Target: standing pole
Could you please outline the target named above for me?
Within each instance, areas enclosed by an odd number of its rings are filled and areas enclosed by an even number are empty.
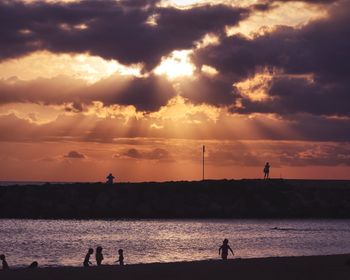
[[[203,145],[203,149],[202,158],[203,156],[202,161],[203,165],[202,166],[202,179],[204,182],[205,176],[204,177],[205,168],[204,170],[205,166],[205,160],[204,162],[205,158],[205,145]]]

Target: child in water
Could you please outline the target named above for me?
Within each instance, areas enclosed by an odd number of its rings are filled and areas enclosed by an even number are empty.
[[[102,247],[98,246],[96,249],[96,257],[95,255],[97,265],[100,266],[102,263],[103,258],[104,260],[102,252]]]
[[[91,248],[89,248],[88,252],[85,257],[83,264],[84,267],[90,267],[88,266],[93,263],[90,262],[90,257],[93,253],[93,249]]]
[[[227,260],[228,252],[228,250],[230,250],[233,256],[234,254],[232,250],[228,244],[228,239],[224,239],[222,246],[220,246],[219,251],[219,256],[221,253],[221,256],[223,260]]]
[[[124,262],[123,249],[119,249],[118,251],[119,257],[117,261],[122,267],[124,264]]]
[[[2,270],[8,270],[9,268],[8,264],[6,260],[6,258],[4,254],[2,254],[0,255],[0,259],[2,262]]]
[[[38,266],[38,262],[36,261],[32,262],[28,267],[30,269],[36,269]]]

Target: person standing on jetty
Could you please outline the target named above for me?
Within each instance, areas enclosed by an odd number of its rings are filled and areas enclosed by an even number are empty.
[[[117,261],[118,264],[118,261],[121,266],[125,265],[124,264],[124,262],[123,249],[119,249],[118,251],[119,257]]]
[[[8,264],[6,260],[6,258],[4,254],[2,254],[0,255],[0,259],[2,262],[2,270],[8,270],[9,268]]]
[[[106,183],[110,185],[113,185],[113,181],[115,178],[112,174],[111,172],[106,178],[107,179]]]
[[[269,179],[269,175],[270,167],[269,162],[266,162],[266,163],[263,170],[264,174],[264,179]]]
[[[97,265],[100,266],[102,264],[102,260],[104,259],[102,252],[102,247],[100,246],[99,245],[96,249],[96,257],[95,255]]]
[[[90,257],[93,253],[93,249],[91,248],[89,248],[88,252],[85,257],[83,264],[84,267],[89,267],[92,263],[90,261]]]
[[[228,255],[228,251],[230,250],[233,256],[234,254],[232,250],[228,244],[228,239],[224,239],[222,246],[220,246],[219,251],[219,256],[221,253],[221,256],[223,260],[227,260]]]

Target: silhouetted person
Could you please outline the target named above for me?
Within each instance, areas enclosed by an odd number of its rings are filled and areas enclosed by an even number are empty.
[[[221,256],[223,260],[227,260],[228,255],[228,251],[230,250],[233,256],[234,254],[232,250],[228,244],[228,239],[224,239],[222,246],[220,246],[219,251],[219,256],[221,253]]]
[[[2,270],[8,270],[9,268],[8,264],[6,260],[6,258],[4,254],[2,254],[0,255],[0,259],[2,262]]]
[[[102,252],[102,246],[101,248],[100,246],[96,248],[96,254],[95,256],[97,265],[100,266],[102,264],[102,260],[104,259]]]
[[[266,162],[266,163],[263,170],[264,174],[264,179],[269,179],[269,175],[270,167],[269,162]]]
[[[89,264],[93,264],[90,262],[90,257],[93,253],[93,249],[91,248],[89,248],[88,253],[86,255],[83,263],[84,267],[88,267],[91,265]]]
[[[115,178],[112,174],[111,172],[106,178],[107,180],[108,181],[105,183],[110,184],[112,185],[113,183],[113,181]]]
[[[123,249],[119,249],[118,251],[119,257],[117,261],[122,267],[124,264],[124,262]]]
[[[28,267],[30,269],[34,269],[38,267],[38,262],[36,261],[32,262]]]

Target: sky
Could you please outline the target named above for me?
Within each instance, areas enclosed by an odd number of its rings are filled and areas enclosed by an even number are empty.
[[[186,180],[200,180],[202,176],[202,146],[205,145],[205,178],[210,179],[262,178],[264,163],[269,162],[271,166],[270,176],[274,178],[350,179],[350,0],[275,1],[271,0],[104,0],[99,1],[49,0],[1,0],[0,8],[0,180],[29,181],[103,181],[110,172],[122,182]]]

